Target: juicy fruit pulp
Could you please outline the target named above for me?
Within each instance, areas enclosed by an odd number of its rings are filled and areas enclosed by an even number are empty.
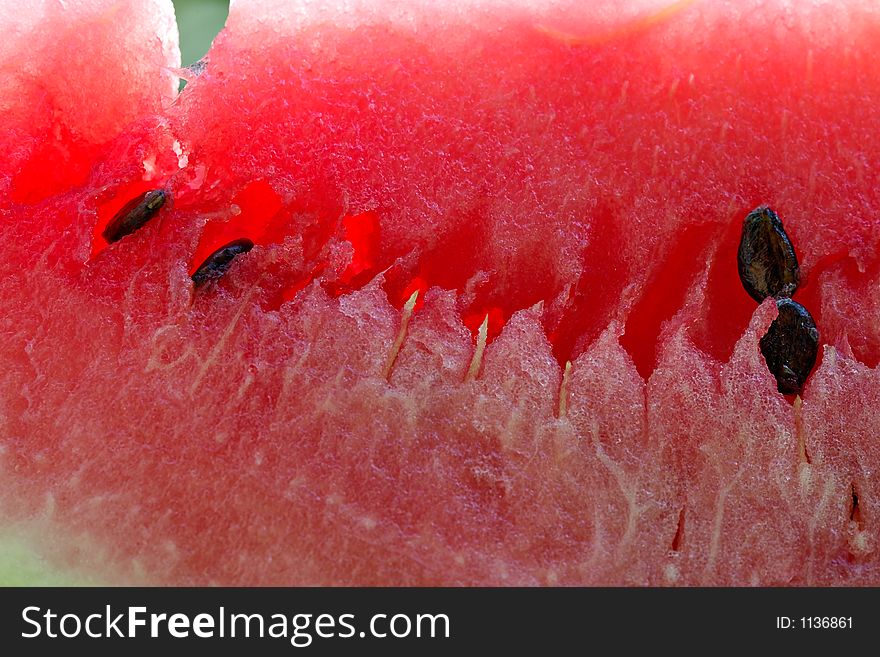
[[[504,1],[439,7],[426,3],[347,4],[266,2],[236,3],[202,73],[173,101],[164,82],[174,50],[143,36],[156,79],[118,77],[142,103],[104,102],[97,131],[78,116],[53,61],[17,80],[2,174],[4,238],[16,247],[1,266],[4,511],[12,518],[40,518],[63,563],[112,563],[114,578],[180,583],[621,583],[692,584],[879,583],[876,427],[880,419],[878,242],[879,20],[869,2],[790,9],[783,3],[675,3],[673,12],[653,2],[596,4],[588,14],[563,2],[528,9]],[[740,286],[735,261],[742,217],[765,202],[783,214],[804,272],[798,299],[815,314],[826,349],[800,400],[790,403],[777,392],[758,345],[777,312],[771,299],[756,307]],[[136,232],[108,246],[100,230],[135,195],[167,186],[175,202]],[[219,247],[240,237],[256,245],[213,286],[195,297],[189,273]],[[164,22],[162,11],[130,21],[137,3],[116,3],[115,26],[100,45],[123,61],[131,40]],[[98,0],[45,17],[46,32],[104,17],[109,4]],[[33,172],[62,150],[72,165],[41,184]],[[83,69],[82,91],[100,99],[106,88]],[[67,117],[57,137],[49,127],[52,116]]]

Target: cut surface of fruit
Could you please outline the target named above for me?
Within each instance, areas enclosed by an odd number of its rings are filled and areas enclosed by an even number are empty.
[[[10,248],[0,263],[0,460],[4,527],[36,521],[50,563],[117,582],[196,584],[395,584],[880,585],[880,442],[880,190],[880,15],[869,0],[834,5],[782,2],[600,2],[588,13],[579,2],[236,2],[200,73],[176,96],[179,60],[170,2],[91,1],[31,8],[24,21],[46,36],[38,57],[22,37],[0,45],[0,79],[17,91],[0,104],[0,230]],[[757,305],[738,282],[737,255],[743,218],[763,204],[780,214],[801,266],[797,300],[809,309],[822,335],[817,366],[794,401],[780,394],[759,345],[778,313],[774,298]],[[151,189],[167,190],[169,200],[140,228],[109,244],[101,233],[122,207]],[[254,246],[195,294],[191,275],[207,257],[237,239]],[[92,58],[61,66],[83,33]],[[12,26],[13,14],[0,9],[0,26]]]

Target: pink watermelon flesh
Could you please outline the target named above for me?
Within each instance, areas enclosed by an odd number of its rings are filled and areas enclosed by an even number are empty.
[[[9,522],[40,518],[42,550],[63,566],[100,570],[110,581],[191,584],[878,584],[880,373],[880,141],[880,15],[868,0],[838,6],[681,2],[598,3],[588,12],[571,3],[466,2],[438,8],[427,2],[343,3],[236,2],[201,74],[175,98],[177,48],[170,2],[92,1],[0,11],[6,41],[0,46],[2,194],[0,432],[3,485],[0,507]],[[804,280],[796,298],[810,309],[823,335],[820,359],[801,400],[780,396],[757,345],[776,313],[772,301],[756,307],[737,280],[735,257],[742,217],[760,203],[778,211],[800,257]],[[165,186],[174,200],[140,231],[109,246],[98,236],[115,211],[135,195]],[[194,295],[189,275],[209,252],[239,236],[258,244],[215,285]]]

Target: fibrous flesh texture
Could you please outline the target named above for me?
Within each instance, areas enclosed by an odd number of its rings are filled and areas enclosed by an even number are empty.
[[[92,0],[0,10],[5,39],[0,48],[3,122],[0,218],[6,251],[0,267],[0,446],[4,516],[35,529],[36,545],[58,564],[97,570],[110,581],[204,584],[878,584],[878,427],[880,423],[880,213],[880,51],[880,15],[872,3],[698,2],[568,3],[236,2],[198,77],[180,70],[170,3]],[[757,307],[737,281],[736,256],[742,218],[760,204],[778,211],[799,255],[802,303],[810,308],[823,337],[819,361],[800,399],[780,396],[758,345],[777,312],[772,298]],[[167,188],[172,200],[140,230],[108,246],[100,233],[117,210],[140,193]],[[219,280],[194,294],[190,275],[208,254],[237,237],[255,242]],[[192,78],[177,96],[177,74]]]

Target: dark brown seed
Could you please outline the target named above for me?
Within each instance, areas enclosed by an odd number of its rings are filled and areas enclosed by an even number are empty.
[[[102,234],[107,243],[113,243],[141,228],[148,221],[160,210],[167,200],[167,192],[160,189],[150,191],[131,200],[117,212],[105,228]]]
[[[192,280],[196,289],[200,288],[209,282],[218,279],[224,275],[231,265],[233,260],[239,255],[250,251],[255,244],[245,237],[231,242],[213,252],[197,269],[192,275]]]
[[[798,287],[799,279],[799,267],[795,252],[779,218],[769,207],[762,206],[749,213],[743,223],[742,234],[738,252],[738,269],[741,282],[748,294],[759,303],[769,296],[778,298],[792,296]]]
[[[776,379],[779,392],[786,394],[800,394],[817,358],[819,343],[819,332],[811,315],[802,305],[788,298],[781,298],[777,300],[778,315],[760,341],[760,348],[769,369]]]

